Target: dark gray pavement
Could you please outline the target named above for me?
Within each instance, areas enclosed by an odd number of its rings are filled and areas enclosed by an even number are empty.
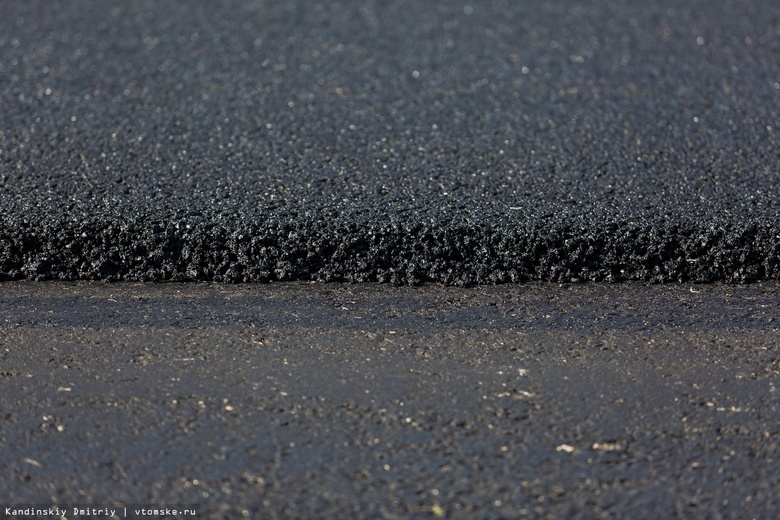
[[[302,279],[415,283],[429,280],[457,284],[534,280],[745,281],[780,278],[778,171],[780,164],[780,5],[770,0],[605,2],[472,0],[431,5],[408,1],[283,2],[255,1],[124,2],[35,0],[1,3],[0,14],[0,268],[1,278],[256,281]]]
[[[470,288],[290,283],[265,285],[49,283],[9,282],[0,286],[0,493],[6,506],[85,504],[95,507],[195,508],[198,518],[744,518],[775,519],[780,508],[780,309],[780,286],[773,284],[684,286],[531,284]]]
[[[780,264],[780,4],[768,1],[487,1],[341,1],[0,1],[0,413],[0,498],[11,505],[196,507],[200,518],[778,518],[778,323]],[[30,280],[290,282],[240,285],[29,282]],[[533,282],[627,282],[566,286]],[[304,281],[396,283],[315,284]]]

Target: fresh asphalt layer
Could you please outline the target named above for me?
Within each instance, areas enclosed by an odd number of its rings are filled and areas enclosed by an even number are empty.
[[[0,276],[4,279],[97,279],[256,281],[299,279],[464,284],[535,280],[749,281],[780,278],[780,192],[777,188],[780,159],[780,4],[771,0],[609,2],[474,0],[430,4],[412,1],[150,1],[32,0],[1,3],[0,22]]]
[[[775,282],[741,285],[533,284],[462,288],[430,284],[422,288],[367,284],[109,284],[90,282],[10,282],[0,285],[0,518],[7,507],[66,506],[70,519],[107,518],[72,514],[72,505],[120,509],[119,518],[133,518],[136,507],[196,510],[196,518],[681,518],[775,519],[780,508],[780,286]]]

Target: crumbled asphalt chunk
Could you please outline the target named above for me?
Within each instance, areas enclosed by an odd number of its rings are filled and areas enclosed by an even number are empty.
[[[530,280],[575,281],[749,281],[780,278],[778,167],[780,163],[780,6],[770,1],[608,3],[480,1],[429,6],[406,0],[378,3],[351,0],[339,3],[204,1],[182,4],[32,0],[3,4],[0,18],[0,279],[212,280],[233,282],[304,279],[416,283],[479,284]]]

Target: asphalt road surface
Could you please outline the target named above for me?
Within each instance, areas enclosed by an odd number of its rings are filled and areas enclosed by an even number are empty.
[[[296,279],[464,284],[535,280],[751,281],[780,278],[779,172],[780,164],[780,4],[769,0],[546,1],[468,0],[430,4],[411,1],[220,1],[154,2],[32,0],[1,3],[0,24],[0,277],[7,279],[93,279],[255,281]]]
[[[780,4],[767,0],[531,1],[206,1],[0,1],[0,440],[0,517],[40,516],[63,503],[67,518],[97,518],[116,506],[124,518],[158,516],[191,506],[200,518],[566,518],[776,518],[780,493],[777,326],[780,270]],[[129,284],[151,282],[274,282],[265,285]]]
[[[0,507],[46,506],[137,507],[195,509],[199,518],[776,518],[780,503],[780,309],[777,283],[748,285],[511,285],[470,288],[291,283],[266,285],[49,283],[11,282],[0,285],[0,445]]]

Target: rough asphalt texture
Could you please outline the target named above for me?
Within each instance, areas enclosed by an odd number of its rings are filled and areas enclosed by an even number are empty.
[[[780,504],[780,310],[780,286],[770,282],[745,286],[611,285],[509,285],[468,289],[430,285],[425,288],[330,284],[95,284],[10,282],[0,286],[0,506],[31,504],[141,505],[196,508],[198,518],[486,518],[776,519]]]
[[[780,160],[780,3],[768,0],[611,2],[474,0],[459,2],[372,1],[312,2],[307,0],[154,2],[30,0],[0,4],[0,278],[259,281],[296,279],[465,284],[531,280],[743,281],[780,278],[779,170]]]

